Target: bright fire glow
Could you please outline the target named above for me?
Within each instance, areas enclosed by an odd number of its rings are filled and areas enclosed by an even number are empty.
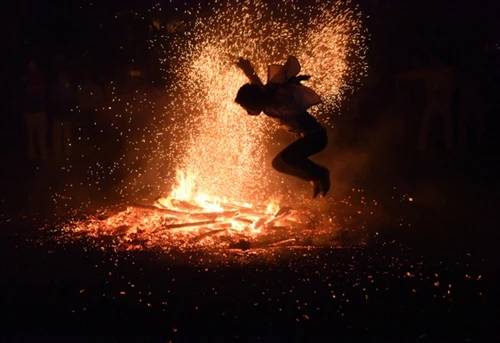
[[[169,92],[176,95],[167,115],[173,118],[168,130],[176,138],[172,141],[180,157],[176,167],[189,176],[180,180],[190,184],[177,187],[171,197],[180,196],[195,199],[198,195],[177,194],[178,190],[197,190],[202,193],[250,203],[267,201],[277,189],[278,175],[269,166],[268,149],[275,123],[267,118],[248,116],[234,101],[238,88],[249,81],[234,64],[240,56],[250,59],[265,83],[267,65],[273,63],[283,63],[289,55],[297,56],[302,65],[302,73],[313,75],[309,84],[324,99],[324,104],[312,110],[326,125],[333,125],[333,112],[346,90],[365,74],[366,66],[364,59],[366,48],[360,12],[349,3],[289,1],[271,5],[258,0],[211,3],[207,14],[201,6],[191,12],[197,17],[188,33],[177,36],[169,46],[175,51],[167,51],[165,60],[169,66],[167,77],[176,81],[169,88]]]
[[[280,176],[272,170],[266,161],[272,133],[275,127],[271,120],[249,116],[233,102],[238,88],[248,81],[235,64],[239,56],[250,59],[265,83],[267,64],[284,62],[289,55],[296,55],[302,65],[302,74],[312,74],[309,86],[318,92],[325,102],[311,111],[324,125],[333,126],[333,115],[346,91],[366,74],[365,52],[365,35],[359,10],[349,3],[293,0],[270,5],[258,0],[212,2],[207,14],[203,5],[186,13],[195,18],[187,32],[179,35],[165,47],[161,38],[153,42],[154,48],[165,50],[166,76],[170,82],[167,88],[169,98],[157,137],[161,137],[155,158],[169,163],[169,169],[165,172],[174,186],[167,197],[158,199],[153,206],[130,205],[67,225],[64,229],[72,234],[85,234],[94,240],[110,236],[116,246],[127,249],[159,247],[163,249],[180,248],[228,246],[242,240],[250,241],[258,237],[269,246],[283,242],[310,242],[312,229],[315,234],[331,233],[333,224],[330,217],[312,215],[311,210],[280,208],[275,196]]]

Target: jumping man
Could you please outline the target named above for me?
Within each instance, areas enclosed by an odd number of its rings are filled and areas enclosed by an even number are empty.
[[[301,67],[296,57],[290,56],[284,65],[269,65],[268,70],[268,81],[265,86],[256,73],[250,62],[242,58],[238,61],[237,65],[249,79],[250,83],[242,86],[239,90],[235,101],[246,110],[249,115],[258,115],[262,112],[277,121],[282,128],[296,136],[297,140],[280,152],[272,161],[273,168],[279,172],[311,182],[314,186],[313,199],[321,193],[324,198],[330,188],[330,178],[328,169],[311,161],[309,157],[323,150],[327,145],[328,141],[326,129],[306,110],[310,107],[321,103],[320,97],[311,89],[302,85],[301,81],[309,80],[310,76],[304,75],[299,75]]]

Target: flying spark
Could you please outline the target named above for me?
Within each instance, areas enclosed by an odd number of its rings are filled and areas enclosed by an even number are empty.
[[[118,124],[112,124],[127,143],[126,152],[110,170],[122,169],[128,176],[120,185],[119,192],[126,198],[138,190],[168,195],[148,207],[127,206],[109,216],[78,220],[64,226],[63,231],[76,236],[86,233],[88,237],[114,236],[118,246],[125,248],[175,246],[179,247],[227,245],[228,240],[234,242],[242,238],[249,240],[275,238],[276,242],[303,241],[311,242],[311,228],[322,228],[314,233],[330,237],[337,224],[325,213],[313,214],[309,208],[300,211],[283,208],[270,199],[277,197],[279,177],[265,161],[275,127],[273,121],[249,116],[233,102],[238,88],[248,81],[235,64],[239,56],[250,59],[261,76],[265,76],[267,65],[284,62],[289,55],[297,56],[302,65],[302,73],[312,75],[309,85],[323,98],[323,104],[311,112],[325,125],[334,126],[333,116],[346,92],[357,84],[366,73],[366,34],[359,9],[349,3],[291,1],[270,5],[258,0],[212,2],[207,11],[203,4],[185,13],[196,18],[184,33],[173,37],[160,37],[151,42],[154,48],[164,50],[162,58],[167,86],[167,95],[154,96],[136,92],[124,98],[113,97],[109,111],[115,111]],[[100,179],[106,167],[99,165],[89,169],[89,176]],[[154,117],[145,123],[136,115],[150,110]],[[121,93],[111,84],[112,95]],[[173,190],[164,189],[173,184]]]
[[[212,3],[207,15],[202,5],[191,11],[197,18],[186,34],[177,36],[164,59],[170,63],[165,77],[176,81],[167,90],[175,96],[166,115],[174,119],[167,129],[174,136],[172,149],[180,156],[176,169],[186,173],[196,181],[197,191],[229,199],[248,202],[265,201],[276,191],[277,176],[265,161],[274,126],[272,121],[248,116],[233,102],[239,87],[248,81],[243,74],[234,64],[240,55],[251,60],[261,76],[265,76],[267,64],[283,63],[289,55],[297,56],[302,65],[302,73],[312,75],[309,86],[317,91],[325,103],[312,110],[313,114],[329,127],[334,125],[333,115],[346,91],[358,83],[366,73],[366,37],[360,10],[349,3],[317,1],[306,5],[299,1],[289,1],[271,5],[257,0]],[[174,60],[169,55],[177,56]]]

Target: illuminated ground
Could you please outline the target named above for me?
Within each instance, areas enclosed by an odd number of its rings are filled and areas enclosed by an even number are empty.
[[[0,235],[2,334],[93,335],[119,337],[159,336],[158,341],[192,341],[201,336],[235,337],[280,335],[302,341],[318,335],[351,341],[358,336],[381,341],[417,341],[490,342],[496,320],[496,283],[498,252],[496,241],[496,194],[493,186],[497,176],[488,161],[483,169],[459,175],[441,167],[421,170],[413,183],[414,203],[400,202],[402,193],[393,193],[392,183],[374,173],[364,184],[381,185],[366,192],[374,195],[393,221],[384,226],[370,223],[365,247],[358,247],[353,222],[344,222],[337,246],[306,248],[277,247],[265,249],[226,249],[171,251],[167,253],[158,248],[127,251],[113,249],[113,244],[102,244],[78,239],[66,242],[48,239],[57,224],[56,207],[46,201],[55,190],[43,193],[36,177],[22,178],[16,170],[3,178],[13,181],[5,188]],[[18,191],[24,180],[31,193]]]
[[[155,250],[167,255],[176,252],[189,253],[195,251],[211,252],[216,251],[262,249],[291,246],[330,246],[339,244],[339,229],[330,216],[313,212],[304,208],[293,209],[288,207],[269,206],[265,208],[253,207],[249,205],[217,204],[215,208],[203,208],[191,203],[183,202],[174,206],[176,200],[168,200],[169,206],[161,206],[161,200],[151,205],[123,204],[98,210],[96,214],[80,215],[58,219],[41,227],[42,236],[36,241],[42,244],[52,240],[62,244],[78,243],[83,242],[93,247],[99,247],[121,251]]]
[[[73,244],[63,246],[51,244],[36,247],[18,238],[2,239],[2,289],[3,334],[18,333],[20,328],[27,333],[130,336],[161,336],[163,341],[185,339],[208,335],[229,337],[262,336],[279,334],[302,339],[319,334],[338,338],[348,336],[408,337],[432,340],[443,335],[458,339],[484,337],[487,333],[482,329],[491,325],[491,290],[488,283],[488,264],[475,254],[421,256],[397,244],[374,244],[371,248],[357,249],[353,248],[335,249],[327,248],[293,249],[288,248],[228,254],[228,258],[210,258],[208,254],[164,255],[149,251],[115,253]]]
[[[495,301],[493,274],[496,269],[491,247],[452,220],[445,217],[422,221],[433,227],[401,231],[396,228],[381,228],[370,236],[365,247],[355,247],[345,244],[339,247],[278,247],[263,249],[217,249],[198,251],[163,251],[159,249],[120,251],[84,240],[76,240],[68,243],[47,239],[50,231],[35,230],[47,221],[42,217],[34,220],[14,219],[2,224],[2,309],[4,336],[18,333],[61,335],[65,334],[122,337],[138,341],[153,337],[159,341],[195,340],[200,337],[265,337],[268,342],[271,334],[303,341],[318,335],[339,339],[367,338],[385,342],[403,337],[405,341],[441,341],[445,339],[457,342],[489,341],[494,323]],[[431,213],[420,212],[432,219]]]

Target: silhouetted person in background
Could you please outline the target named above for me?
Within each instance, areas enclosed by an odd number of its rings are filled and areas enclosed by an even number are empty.
[[[48,157],[47,150],[47,118],[46,114],[47,104],[47,80],[45,75],[37,69],[37,64],[33,61],[29,61],[29,69],[27,74],[23,81],[23,92],[22,103],[25,120],[27,139],[27,152],[28,158],[32,161],[38,158],[44,160]],[[39,153],[37,155],[37,146]]]
[[[309,79],[309,76],[297,76],[301,68],[297,59],[291,55],[283,66],[277,65],[271,65],[268,69],[268,82],[265,86],[255,72],[249,60],[240,59],[237,65],[242,69],[252,83],[243,85],[239,90],[235,101],[245,109],[249,115],[258,115],[262,112],[277,121],[282,128],[296,136],[297,140],[282,151],[273,159],[272,165],[275,170],[311,182],[314,187],[313,198],[317,197],[321,193],[324,197],[330,188],[329,170],[311,161],[308,157],[321,151],[327,146],[328,140],[326,131],[312,115],[307,112],[308,108],[321,102],[320,97],[312,90],[300,84],[301,81]]]
[[[93,82],[88,71],[84,69],[82,73],[81,81],[77,88],[77,103],[78,111],[83,118],[91,117],[97,111],[102,109],[103,102],[104,98],[104,92],[97,84]]]
[[[414,143],[418,138],[419,131],[414,128],[421,126],[422,116],[422,112],[424,108],[425,87],[425,83],[423,79],[400,78],[396,85],[395,96],[391,105],[393,105],[394,111],[399,116],[404,113],[403,119],[404,129],[402,133],[402,137],[406,146],[408,147],[415,148]],[[415,52],[407,57],[403,62],[406,70],[418,70],[423,68],[424,61],[419,54]]]
[[[437,115],[442,120],[444,131],[446,150],[450,152],[453,148],[453,127],[451,105],[453,92],[455,89],[455,76],[452,67],[446,66],[437,58],[431,57],[428,66],[418,70],[410,71],[401,75],[401,78],[414,80],[421,79],[425,82],[426,100],[426,105],[423,116],[421,125],[419,141],[417,147],[421,153],[426,149],[433,122]]]
[[[72,127],[71,123],[72,119],[74,107],[76,102],[76,89],[69,80],[68,75],[66,71],[59,71],[58,78],[51,93],[51,113],[53,129],[53,151],[55,160],[59,160],[63,157],[69,157],[71,150]]]
[[[463,148],[466,148],[468,144],[468,137],[471,132],[475,133],[474,137],[477,145],[481,144],[485,128],[485,115],[486,109],[485,98],[483,92],[484,83],[482,71],[477,60],[472,60],[460,81],[460,121],[459,125],[460,135],[460,141]]]

